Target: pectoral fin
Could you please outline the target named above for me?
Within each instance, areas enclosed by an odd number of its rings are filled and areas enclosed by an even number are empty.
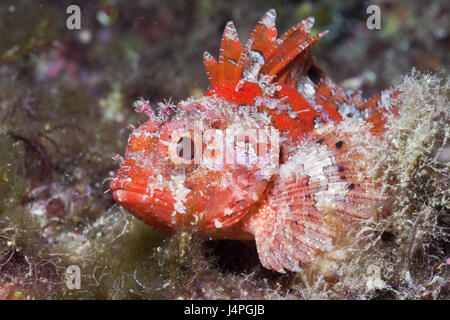
[[[372,181],[371,142],[372,137],[369,127],[361,126],[360,122],[349,120],[344,122],[337,128],[333,125],[324,126],[280,167],[280,174],[273,182],[273,187],[259,211],[249,219],[248,228],[255,238],[260,260],[264,267],[283,273],[287,270],[300,271],[299,263],[308,263],[318,255],[332,250],[338,246],[353,245],[352,238],[361,227],[361,223],[365,223],[375,217],[383,197]],[[367,135],[361,134],[360,130],[367,130]]]

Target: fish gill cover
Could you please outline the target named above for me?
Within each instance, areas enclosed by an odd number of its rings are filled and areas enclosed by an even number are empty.
[[[381,30],[371,31],[366,28],[366,8],[364,2],[354,1],[282,2],[266,1],[256,8],[249,2],[239,2],[199,1],[142,1],[133,5],[128,2],[104,2],[78,1],[82,11],[82,30],[69,32],[66,27],[68,2],[40,5],[32,1],[4,1],[0,6],[0,30],[4,31],[0,44],[0,249],[0,298],[13,299],[332,299],[449,299],[449,254],[449,133],[448,20],[447,1],[434,1],[423,11],[425,2],[398,1],[394,4],[374,1],[381,7],[383,22]],[[390,200],[386,205],[390,213],[380,212],[377,219],[362,221],[352,236],[355,241],[343,243],[311,263],[300,265],[300,272],[282,274],[262,268],[254,243],[228,240],[207,241],[185,230],[167,236],[152,229],[115,204],[108,190],[109,179],[119,167],[116,154],[123,154],[129,133],[126,125],[143,123],[147,118],[132,111],[133,102],[143,97],[153,103],[172,97],[173,101],[202,96],[208,83],[201,60],[204,49],[215,54],[226,20],[234,20],[241,35],[248,35],[256,22],[271,6],[277,10],[279,30],[285,30],[308,16],[315,16],[314,34],[328,28],[330,34],[317,43],[312,53],[329,76],[348,89],[363,89],[367,97],[394,84],[402,93],[394,101],[382,100],[385,105],[395,102],[399,107],[398,115],[387,118],[385,139],[373,144],[364,161],[369,162],[383,193]],[[78,266],[81,271],[81,290],[71,290],[64,279],[68,266]],[[351,123],[343,121],[335,129],[345,132],[351,129]],[[352,144],[365,143],[367,137],[355,133]]]

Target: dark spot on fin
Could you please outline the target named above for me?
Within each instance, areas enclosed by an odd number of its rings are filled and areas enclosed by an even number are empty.
[[[320,82],[322,78],[322,74],[320,70],[314,66],[312,66],[308,69],[307,74],[308,78],[315,84],[318,85]]]
[[[321,145],[324,141],[324,139],[322,138],[318,140],[317,143]]]

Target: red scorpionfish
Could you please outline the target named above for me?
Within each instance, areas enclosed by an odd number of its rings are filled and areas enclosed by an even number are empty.
[[[146,113],[150,119],[131,132],[122,164],[110,185],[115,201],[149,225],[158,230],[170,233],[182,229],[189,229],[210,239],[255,240],[260,260],[264,267],[280,272],[300,270],[299,264],[310,262],[318,255],[333,249],[352,228],[354,222],[374,218],[384,201],[378,186],[374,183],[370,164],[365,162],[365,155],[373,139],[382,139],[387,113],[395,113],[395,107],[385,108],[381,100],[397,95],[392,91],[385,91],[366,101],[358,93],[348,94],[325,75],[311,57],[310,47],[327,32],[308,38],[314,20],[311,16],[294,26],[278,38],[275,23],[275,10],[269,10],[258,23],[243,47],[232,22],[227,23],[222,39],[218,61],[205,51],[204,62],[210,85],[209,91],[200,100],[191,98],[178,104],[160,103],[158,108],[151,108],[147,101],[142,99],[136,103],[137,111]],[[357,134],[366,138],[353,139]]]

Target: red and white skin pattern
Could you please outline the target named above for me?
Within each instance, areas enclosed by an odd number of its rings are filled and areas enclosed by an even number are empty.
[[[342,243],[354,224],[360,221],[367,221],[375,216],[384,198],[373,183],[373,159],[371,160],[372,147],[376,143],[376,139],[370,132],[370,126],[359,120],[348,119],[337,126],[333,124],[325,125],[315,130],[314,135],[302,142],[301,146],[280,167],[280,171],[274,180],[274,187],[261,207],[258,213],[250,218],[247,227],[254,235],[260,259],[264,267],[283,273],[285,270],[300,271],[299,262],[305,263],[309,262],[320,253],[331,251],[338,243]]]

